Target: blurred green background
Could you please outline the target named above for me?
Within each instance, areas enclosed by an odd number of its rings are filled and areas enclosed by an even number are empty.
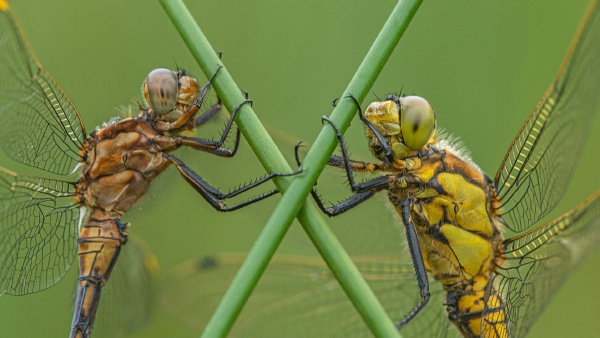
[[[510,142],[555,75],[588,1],[555,2],[550,7],[546,1],[457,1],[433,1],[423,4],[375,85],[370,100],[398,91],[424,96],[434,105],[439,125],[461,139],[470,150],[474,161],[493,177]],[[223,61],[240,87],[249,91],[259,118],[281,137],[281,130],[289,133],[286,139],[312,141],[321,128],[320,116],[331,113],[330,102],[342,92],[396,2],[338,1],[309,1],[286,3],[272,0],[256,2],[232,1],[188,1],[187,5],[216,50],[225,52]],[[119,1],[81,2],[61,1],[14,1],[12,5],[41,63],[54,76],[78,108],[88,132],[117,113],[115,107],[128,104],[139,95],[140,85],[150,69],[184,67],[194,76],[201,73],[157,1]],[[231,214],[218,214],[182,180],[176,170],[170,169],[154,182],[151,192],[124,218],[133,224],[132,231],[152,247],[161,265],[160,278],[164,278],[173,267],[186,260],[217,252],[247,252],[277,202],[276,198]],[[598,285],[600,257],[597,253],[572,274],[530,333],[530,337],[599,336],[597,327],[600,299]],[[66,337],[71,319],[70,309],[76,268],[62,282],[45,292],[24,297],[0,297],[0,334],[4,337]],[[179,156],[211,183],[226,189],[263,173],[246,143],[242,143],[238,158],[226,160],[191,151],[180,151]],[[597,176],[600,121],[596,121],[568,193],[556,211],[564,212],[600,188]],[[148,326],[139,331],[135,337],[194,337],[200,334],[186,328],[158,309]],[[356,121],[346,134],[356,158],[369,159],[364,146],[362,129]],[[297,223],[281,251],[296,253],[309,252]],[[345,229],[352,216],[331,221],[333,227],[345,233],[350,243],[363,240]],[[15,171],[24,168],[0,156],[0,164]],[[280,149],[288,156],[294,152],[289,143]],[[366,207],[354,212],[369,212]]]

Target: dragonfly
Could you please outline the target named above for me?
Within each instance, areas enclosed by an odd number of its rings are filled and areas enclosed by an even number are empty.
[[[200,87],[197,80],[182,70],[172,71],[161,67],[150,72],[143,85],[145,104],[141,105],[139,116],[112,120],[88,135],[74,105],[56,82],[37,60],[6,0],[0,2],[0,113],[4,119],[0,129],[0,145],[7,156],[13,160],[53,175],[66,176],[67,180],[21,175],[0,166],[0,293],[11,295],[25,295],[48,289],[63,278],[77,254],[79,265],[78,287],[70,337],[90,337],[102,291],[112,272],[123,246],[127,243],[129,224],[121,219],[147,191],[152,180],[170,166],[174,166],[185,180],[217,211],[233,211],[278,193],[277,188],[229,206],[225,201],[284,174],[272,173],[226,193],[212,186],[171,152],[185,147],[224,157],[236,155],[241,135],[237,127],[232,148],[224,147],[232,128],[235,116],[243,105],[252,101],[246,100],[237,105],[230,116],[219,139],[214,140],[185,136],[184,132],[194,130],[218,114],[222,104],[218,102],[199,114],[221,65],[206,85]]]
[[[567,275],[597,247],[600,239],[600,190],[554,220],[545,223],[543,218],[553,211],[565,192],[588,133],[590,123],[597,113],[600,87],[600,11],[597,1],[591,1],[557,76],[511,143],[496,175],[492,178],[483,173],[449,138],[436,130],[436,119],[430,104],[422,97],[393,95],[369,105],[364,114],[359,110],[359,116],[365,127],[371,154],[381,162],[371,163],[349,159],[342,135],[327,117],[323,120],[337,130],[342,156],[330,157],[329,165],[344,170],[354,196],[333,205],[326,205],[315,189],[312,195],[324,213],[334,217],[350,210],[384,191],[402,222],[410,255],[407,260],[376,269],[376,274],[368,268],[386,264],[390,257],[355,257],[360,270],[388,309],[393,309],[392,299],[405,306],[398,311],[389,310],[400,331],[408,336],[521,337],[527,334]],[[250,314],[252,324],[240,329],[261,332],[256,336],[267,336],[296,325],[301,333],[322,336],[347,336],[354,332],[355,321],[346,318],[335,310],[336,303],[326,295],[336,287],[326,279],[328,269],[317,267],[307,259],[283,259],[283,264],[276,260],[265,280],[303,279],[299,283],[311,284],[304,292],[288,291],[273,307],[261,299],[275,298],[274,281],[256,296],[259,305],[252,307],[266,319]],[[196,274],[210,280],[225,276],[238,265],[237,260],[218,258],[198,261],[181,274],[182,283]],[[353,178],[356,172],[378,174],[374,179],[359,183]],[[199,298],[208,300],[216,288],[208,288]],[[418,288],[418,292],[406,292],[408,283]]]

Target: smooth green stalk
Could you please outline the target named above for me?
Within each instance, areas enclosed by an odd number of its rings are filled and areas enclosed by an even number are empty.
[[[319,135],[304,161],[305,171],[294,178],[287,190],[285,180],[277,180],[276,184],[281,191],[287,191],[271,216],[205,330],[203,337],[221,337],[226,336],[277,248],[296,214],[306,231],[372,332],[377,336],[399,337],[399,333],[356,268],[327,225],[312,202],[302,207],[310,190],[337,144],[332,128],[326,125]],[[405,0],[399,2],[344,93],[343,97],[350,93],[362,101],[378,76],[422,0]],[[211,76],[221,62],[181,1],[160,0],[163,6],[207,77]],[[235,121],[264,167],[270,172],[290,172],[289,167],[250,107],[246,104]],[[229,74],[224,67],[214,82],[214,86],[227,108],[231,111],[234,105],[245,100]],[[356,109],[351,101],[342,98],[331,117],[343,132],[348,127]]]

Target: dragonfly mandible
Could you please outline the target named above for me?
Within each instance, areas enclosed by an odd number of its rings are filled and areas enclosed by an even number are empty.
[[[316,192],[312,194],[325,213],[334,216],[349,210],[384,190],[405,224],[413,265],[393,263],[375,273],[370,269],[386,263],[389,257],[355,257],[364,276],[376,290],[382,302],[389,304],[389,297],[405,307],[391,314],[405,336],[441,336],[459,334],[468,337],[521,337],[527,334],[569,272],[597,247],[600,239],[600,191],[594,194],[560,217],[543,224],[541,219],[552,211],[565,192],[593,119],[597,114],[600,89],[600,11],[597,1],[592,1],[556,78],[514,139],[495,177],[489,178],[445,136],[435,132],[435,119],[430,105],[422,97],[389,95],[384,101],[371,103],[361,118],[366,127],[372,153],[381,163],[355,162],[348,157],[343,138],[338,134],[343,156],[333,156],[328,164],[345,170],[355,196],[333,206],[326,206]],[[297,325],[301,335],[314,335],[312,329],[323,336],[349,336],[357,324],[339,315],[334,302],[325,296],[337,288],[323,265],[305,258],[278,257],[265,278],[268,284],[256,297],[246,329],[258,336],[268,336]],[[179,276],[182,283],[193,278],[215,280],[235,270],[240,260],[229,256],[216,256],[192,263]],[[300,279],[311,287],[303,292],[288,289],[277,294],[274,281]],[[370,181],[354,183],[354,172],[368,172],[382,175]],[[420,293],[411,296],[405,287],[411,281],[415,286],[414,269],[417,273]],[[217,287],[202,292],[202,299],[210,300]],[[411,307],[416,295],[418,306]],[[429,287],[428,273],[434,280]]]
[[[87,135],[77,110],[56,82],[41,66],[20,29],[7,1],[0,1],[0,113],[4,119],[0,129],[0,146],[10,159],[52,174],[74,177],[71,181],[20,175],[0,167],[0,290],[3,294],[23,295],[45,290],[60,281],[71,265],[75,254],[79,256],[79,283],[71,331],[71,337],[88,337],[91,333],[101,293],[115,265],[122,247],[127,241],[127,224],[121,218],[147,191],[152,180],[171,165],[175,166],[183,178],[217,211],[232,211],[276,194],[276,189],[230,206],[222,202],[283,174],[271,174],[226,193],[213,187],[171,152],[181,147],[187,147],[223,157],[234,157],[240,140],[240,131],[236,128],[234,144],[231,149],[223,147],[241,105],[251,102],[246,100],[234,108],[219,140],[213,140],[184,136],[179,133],[201,126],[221,110],[219,101],[202,114],[198,113],[221,66],[206,85],[200,88],[197,81],[182,70],[157,69],[151,72],[144,83],[143,90],[148,107],[141,107],[140,115],[110,122]]]

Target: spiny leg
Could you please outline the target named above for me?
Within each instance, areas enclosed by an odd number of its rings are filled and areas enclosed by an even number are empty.
[[[190,168],[182,161],[176,157],[170,154],[163,154],[165,158],[175,165],[185,180],[209,202],[209,204],[219,211],[232,211],[264,199],[278,193],[278,189],[274,189],[266,193],[252,198],[232,206],[228,206],[220,201],[222,200],[236,196],[260,185],[276,177],[282,177],[293,176],[300,172],[288,173],[272,173],[267,175],[248,184],[238,188],[228,193],[224,193],[212,186]]]
[[[388,185],[386,183],[391,183],[391,178],[387,176],[383,176],[379,177],[367,182],[357,183],[355,182],[352,169],[351,162],[353,162],[349,157],[343,136],[338,128],[333,121],[332,121],[327,117],[323,115],[322,120],[326,121],[334,128],[342,153],[343,165],[347,175],[348,181],[353,192],[359,193],[378,188],[382,188],[378,190],[386,189]]]
[[[193,124],[192,128],[202,125],[211,119],[219,113],[222,107],[222,103],[220,97],[217,96],[217,102],[208,109],[200,116],[196,118]],[[213,80],[222,67],[222,65],[219,65],[216,71],[210,79],[208,84],[204,86],[199,95],[205,96],[208,90],[204,90],[208,85],[209,89],[212,85]],[[220,61],[222,58],[224,52],[216,52]],[[202,101],[205,99],[203,97]]]
[[[206,96],[212,87],[212,84],[214,80],[219,72],[223,67],[222,65],[218,65],[217,69],[211,77],[208,82],[208,83],[203,86],[198,96],[198,98],[193,104],[198,106],[202,106],[203,103]],[[220,102],[220,98],[218,102],[219,104]]]
[[[394,162],[394,154],[391,148],[387,143],[384,138],[381,134],[370,122],[364,115],[364,114],[357,99],[350,93],[346,98],[351,98],[357,107],[359,115],[360,120],[370,129],[377,139],[383,148],[384,149],[385,159],[388,163]]]
[[[376,172],[380,171],[384,169],[384,165],[380,164],[360,161],[349,159],[349,163],[353,172]],[[341,156],[332,155],[328,161],[327,165],[334,167],[341,168],[345,168],[345,160]]]
[[[417,316],[420,311],[426,306],[430,298],[430,293],[427,274],[421,249],[415,225],[412,220],[411,213],[414,202],[414,198],[410,197],[402,199],[390,195],[390,201],[395,205],[400,206],[402,213],[402,219],[406,229],[406,234],[407,242],[411,256],[417,279],[418,286],[420,291],[421,300],[406,317],[396,324],[396,326],[399,330]]]
[[[201,107],[209,91],[216,76],[222,67],[221,65],[218,65],[218,68],[209,80],[209,82],[203,86],[198,96],[198,97],[176,121],[168,123],[164,126],[159,127],[160,129],[165,131],[183,128],[184,129],[190,129],[185,126],[189,123],[193,125],[196,122],[194,121],[190,123],[190,121],[196,114]]]
[[[191,129],[200,126],[204,124],[210,120],[219,113],[222,107],[222,103],[219,97],[217,97],[217,102],[214,104],[201,115],[195,119],[193,125],[189,128]]]
[[[311,195],[322,212],[331,217],[341,214],[353,208],[374,196],[378,192],[387,188],[391,180],[388,176],[382,176],[366,183],[372,188],[356,194],[336,204],[326,207],[321,197],[315,188],[311,189]],[[295,158],[298,166],[301,167],[301,163],[298,151],[301,145],[302,141],[295,144]]]
[[[224,157],[233,157],[238,150],[241,133],[239,129],[236,130],[236,135],[233,149],[229,149],[221,147],[225,141],[232,127],[234,120],[243,104],[252,103],[252,100],[245,100],[235,107],[229,119],[219,140],[217,141],[201,139],[202,138],[193,138],[181,136],[174,137],[174,139],[182,145],[189,146],[195,149],[203,151]]]
[[[217,102],[211,106],[211,107],[195,120],[195,122],[192,128],[195,127],[202,125],[207,122],[219,113],[222,107],[222,103],[221,99],[217,95]],[[242,89],[243,90],[241,90],[244,95],[245,99],[248,100],[248,93],[247,91]],[[221,57],[222,53],[223,52],[217,52]]]

